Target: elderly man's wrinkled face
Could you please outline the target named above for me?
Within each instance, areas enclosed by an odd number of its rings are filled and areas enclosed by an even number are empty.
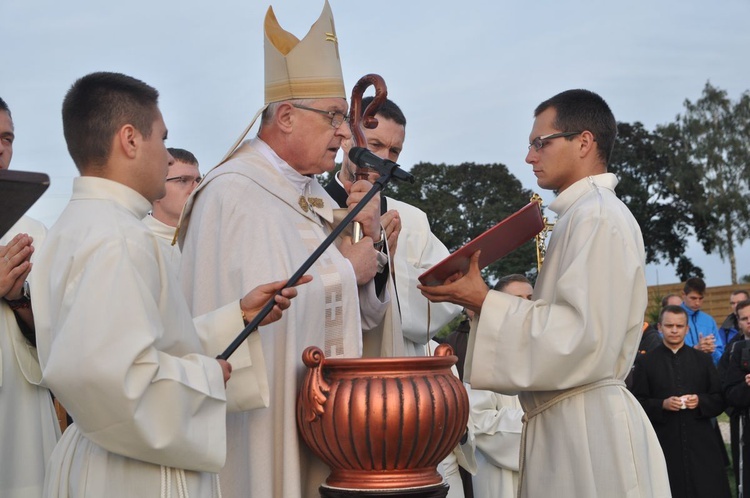
[[[290,137],[292,154],[288,162],[295,170],[304,175],[320,174],[334,169],[336,156],[341,146],[343,141],[351,137],[351,133],[348,121],[344,121],[340,124],[332,122],[335,113],[347,115],[348,105],[345,99],[333,98],[329,99],[318,99],[305,106],[309,108],[293,107],[293,128]]]

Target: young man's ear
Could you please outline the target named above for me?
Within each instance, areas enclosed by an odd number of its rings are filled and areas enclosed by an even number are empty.
[[[117,147],[122,154],[131,159],[135,158],[140,142],[141,135],[133,125],[127,124],[122,126],[117,133],[113,142],[114,147]],[[115,152],[113,149],[112,153]]]

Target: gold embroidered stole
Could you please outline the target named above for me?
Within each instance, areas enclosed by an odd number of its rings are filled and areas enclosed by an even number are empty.
[[[324,285],[325,293],[325,340],[324,353],[327,358],[344,357],[344,332],[343,311],[344,303],[343,289],[339,270],[330,256],[327,249],[315,263],[316,269]],[[318,247],[321,241],[317,236],[309,222],[299,222],[297,228],[305,247],[310,254]]]

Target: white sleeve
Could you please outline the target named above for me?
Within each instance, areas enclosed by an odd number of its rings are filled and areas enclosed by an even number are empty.
[[[493,465],[518,472],[523,411],[514,397],[505,396],[489,391],[473,389],[469,391],[471,411],[470,409],[470,419],[475,439],[476,450],[482,453]]]
[[[258,331],[254,331],[248,337],[235,351],[228,360],[232,367],[232,374],[226,388],[227,408],[229,412],[245,411],[269,406],[270,396],[265,360]],[[215,358],[226,350],[226,349],[245,328],[238,299],[215,311],[196,317],[193,321],[207,355]]]
[[[44,382],[62,402],[86,437],[107,450],[127,457],[160,465],[199,471],[218,472],[224,464],[226,448],[226,405],[222,370],[216,359],[200,354],[189,354],[179,357],[162,352],[154,345],[165,331],[156,300],[162,291],[143,279],[139,271],[148,272],[154,270],[120,240],[103,245],[72,270],[50,301],[60,308],[51,308],[50,319],[54,325],[49,338],[40,338],[48,350],[43,367]]]

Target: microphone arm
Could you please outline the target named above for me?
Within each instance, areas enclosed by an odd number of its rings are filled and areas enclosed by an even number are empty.
[[[386,176],[392,177],[398,180],[414,183],[415,179],[411,174],[405,171],[395,162],[385,159],[379,157],[367,149],[362,147],[352,147],[349,152],[349,159],[361,168],[368,168],[373,169],[378,172],[381,177]]]
[[[297,282],[346,228],[354,218],[374,196],[378,192],[384,189],[393,176],[387,171],[376,181],[362,199],[333,230],[289,279],[287,283],[276,295],[280,294],[283,289],[294,286]],[[271,312],[275,304],[275,294],[248,324],[228,347],[216,358],[227,360],[234,352],[260,324],[263,319]]]

